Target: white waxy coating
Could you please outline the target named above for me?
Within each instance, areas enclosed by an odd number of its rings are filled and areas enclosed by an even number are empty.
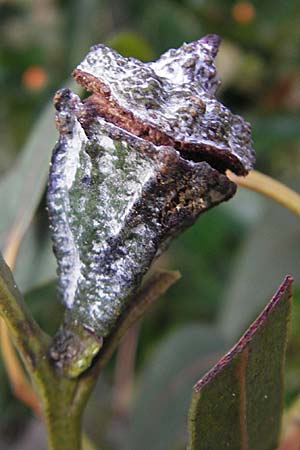
[[[216,148],[221,151],[230,154],[240,161],[246,171],[250,170],[254,161],[254,153],[252,147],[250,124],[239,116],[232,114],[230,110],[217,100],[215,96],[219,83],[214,60],[221,40],[215,35],[208,35],[198,41],[185,44],[178,49],[172,49],[163,54],[156,62],[144,63],[134,58],[124,58],[115,51],[103,45],[93,47],[84,60],[78,65],[77,69],[99,80],[104,84],[109,87],[112,97],[122,109],[132,112],[137,119],[160,130],[177,141],[195,145],[204,145]]]
[[[89,139],[78,120],[84,106],[76,95],[68,92],[69,101],[59,106],[58,121],[61,133],[59,142],[54,152],[49,180],[48,203],[55,252],[58,262],[59,288],[64,303],[77,322],[103,336],[107,335],[154,258],[181,229],[192,223],[201,212],[233,195],[235,187],[225,176],[220,174],[206,163],[198,163],[183,160],[175,149],[168,147],[157,147],[122,130],[96,116],[89,128]]]
[[[110,332],[153,260],[179,232],[191,225],[202,212],[230,198],[235,192],[235,185],[223,174],[204,161],[188,160],[173,147],[157,146],[107,122],[69,90],[62,90],[56,95],[57,120],[61,137],[54,151],[49,180],[48,203],[54,247],[58,263],[59,289],[64,303],[67,307],[66,318],[71,323],[77,323],[103,337]],[[156,62],[144,64],[132,58],[124,58],[105,46],[94,47],[77,69],[109,86],[112,97],[119,106],[178,141],[212,146],[212,163],[222,151],[227,155],[236,157],[245,171],[250,169],[254,160],[249,124],[239,117],[234,115],[214,97],[218,84],[214,60],[219,44],[218,37],[210,35],[196,42],[185,44],[178,50],[170,49]]]

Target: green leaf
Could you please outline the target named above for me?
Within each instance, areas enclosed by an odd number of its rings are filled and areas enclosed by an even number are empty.
[[[190,388],[195,382],[199,374],[204,372],[212,366],[225,349],[225,343],[217,331],[213,328],[197,324],[191,324],[174,332],[161,343],[149,359],[140,377],[140,387],[132,410],[132,421],[129,427],[128,434],[125,438],[124,449],[129,450],[165,450],[174,449],[174,445],[185,441],[186,413],[190,399]]]
[[[287,277],[270,302],[233,348],[195,385],[189,417],[189,440],[188,450],[274,450],[277,444],[280,428],[283,398],[283,366],[284,362],[288,327],[291,307],[291,291],[292,277]]]
[[[276,289],[276,280],[283,279],[286,274],[290,274],[296,279],[299,273],[300,261],[300,249],[299,218],[274,203],[269,203],[265,209],[263,216],[246,239],[237,258],[235,266],[223,298],[223,306],[220,312],[219,325],[221,331],[227,339],[231,342],[237,339],[243,330],[255,317],[264,305],[264,299],[269,298]]]

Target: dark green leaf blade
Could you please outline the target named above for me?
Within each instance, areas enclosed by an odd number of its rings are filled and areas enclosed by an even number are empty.
[[[270,302],[237,343],[195,386],[189,416],[189,433],[190,441],[187,450],[275,450],[280,429],[283,391],[283,368],[289,319],[291,307],[291,292],[292,278],[288,276]]]

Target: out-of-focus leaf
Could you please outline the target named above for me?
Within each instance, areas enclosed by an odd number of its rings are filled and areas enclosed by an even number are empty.
[[[97,445],[97,450],[107,450],[112,447],[106,445],[108,440],[116,441],[115,437],[118,433],[116,427],[116,423],[112,420],[113,416],[113,393],[110,378],[104,370],[98,380],[84,413],[83,427],[87,436]],[[111,435],[113,435],[112,440],[107,437]]]
[[[299,394],[294,402],[285,413],[283,417],[281,433],[280,446],[279,444],[278,450],[298,450],[300,441],[300,399]]]
[[[246,52],[233,41],[223,40],[216,59],[218,71],[221,81],[222,79],[221,89],[227,88],[230,86],[239,91],[247,91],[252,92],[259,87],[262,82],[265,67],[262,58],[257,53],[251,52]]]
[[[53,335],[58,328],[62,320],[64,309],[57,297],[57,290],[56,281],[53,280],[32,289],[25,294],[25,301],[38,323],[49,335]],[[49,320],[50,316],[52,320]]]
[[[284,143],[287,141],[295,140],[299,138],[299,114],[291,114],[281,115],[267,114],[265,113],[254,116],[255,115],[250,115],[247,117],[252,126],[253,134],[253,139],[256,144],[256,150],[259,154],[262,152],[273,152],[274,146],[278,146],[280,143]],[[279,151],[283,151],[281,147]]]
[[[54,146],[57,134],[54,122],[54,113],[52,105],[48,105],[45,109],[33,130],[21,154],[20,158],[16,163],[14,167],[2,180],[0,186],[0,204],[1,208],[0,233],[0,241],[2,246],[12,229],[17,226],[26,230],[42,194],[45,187],[51,153]]]
[[[105,41],[108,46],[113,48],[124,56],[127,57],[134,57],[139,59],[143,61],[149,61],[155,58],[155,54],[147,41],[143,37],[136,33],[132,32],[120,32],[115,34],[109,40]]]
[[[238,72],[242,63],[243,54],[240,48],[234,43],[226,40],[222,40],[222,44],[217,55],[216,60],[216,64],[220,79],[222,83],[219,89],[223,89],[235,81]]]
[[[179,46],[183,41],[192,41],[198,39],[201,35],[205,34],[200,22],[190,10],[178,2],[172,2],[168,0],[153,0],[152,3],[147,2],[147,3],[143,9],[143,14],[139,21],[140,26],[150,42],[152,42],[158,53],[160,53],[168,48]]]
[[[288,273],[298,279],[300,263],[300,223],[298,218],[275,203],[269,203],[263,216],[245,242],[236,262],[236,266],[223,298],[223,304],[219,317],[219,327],[224,336],[231,342],[238,337],[242,330],[255,316],[263,306],[264,299],[269,297],[276,288],[276,280],[281,279]]]
[[[33,419],[28,422],[27,426],[21,435],[15,440],[11,446],[7,447],[7,450],[30,450],[34,448],[41,450],[47,450],[48,446],[47,445],[45,433],[45,429],[42,423],[36,419]]]
[[[228,354],[223,357],[195,386],[191,406],[189,420],[189,450],[272,450],[277,448],[278,438],[280,428],[283,398],[283,369],[289,320],[291,307],[291,277],[287,277],[275,295],[263,311]]]
[[[0,229],[0,245],[2,249],[9,235],[14,229],[18,228],[18,235],[22,235],[28,226],[39,202],[46,185],[49,163],[54,145],[57,138],[57,131],[55,130],[54,111],[52,104],[48,104],[45,108],[33,129],[26,144],[23,149],[20,156],[12,170],[4,177],[0,183],[0,206],[1,210]],[[74,85],[70,82],[68,85]]]
[[[33,222],[30,225],[22,241],[16,262],[14,273],[15,278],[20,290],[24,293],[51,281],[56,278],[56,261],[53,253],[51,240],[48,229],[48,224],[42,218],[35,218]]]
[[[213,365],[225,348],[225,344],[217,330],[199,325],[191,324],[176,331],[162,342],[149,359],[141,374],[140,387],[132,411],[132,419],[127,436],[125,436],[124,449],[129,450],[167,450],[171,449],[180,442],[185,442],[186,412],[190,398],[190,388],[195,382],[199,373],[203,373]]]
[[[101,42],[106,34],[107,32],[107,24],[105,19],[108,12],[104,1],[100,0],[74,0],[66,16],[68,22],[66,32],[66,40],[67,46],[64,56],[67,57],[67,70],[71,72],[76,64],[81,60],[91,46],[96,42]]]
[[[255,226],[261,219],[264,214],[265,210],[265,199],[259,195],[255,192],[247,189],[238,188],[237,192],[231,201],[225,204],[220,206],[219,210],[225,212],[230,215],[232,215],[234,219],[240,223],[245,226]]]
[[[219,306],[224,287],[231,272],[231,268],[234,261],[234,249],[243,237],[243,229],[237,217],[232,217],[221,204],[219,207],[209,211],[188,230],[183,235],[179,236],[171,247],[167,256],[169,260],[169,267],[181,269],[182,277],[175,289],[171,290],[166,295],[172,302],[172,308],[167,302],[164,306],[168,320],[174,325],[175,321],[185,323],[192,317],[196,320],[213,319]],[[220,258],[220,249],[222,249],[222,258]],[[184,297],[184,309],[182,303]],[[226,266],[223,265],[226,259]]]

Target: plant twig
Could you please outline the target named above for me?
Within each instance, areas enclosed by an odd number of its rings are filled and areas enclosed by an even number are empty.
[[[18,357],[15,349],[11,341],[7,327],[4,321],[1,319],[0,330],[0,338],[3,361],[7,372],[12,390],[15,396],[25,404],[31,408],[37,416],[41,416],[41,410],[38,398],[29,381]]]
[[[120,419],[127,416],[130,403],[132,398],[134,373],[136,354],[139,332],[139,323],[135,323],[128,331],[122,340],[118,348],[115,370],[114,388],[113,395],[113,404],[114,412]]]
[[[276,180],[264,174],[257,171],[253,170],[245,177],[238,176],[229,170],[225,171],[229,179],[238,185],[255,191],[267,197],[272,199],[294,213],[299,216],[300,214],[300,195],[283,184]]]
[[[41,416],[41,411],[40,404],[36,394],[28,379],[11,340],[7,326],[3,320],[0,320],[0,346],[2,351],[2,355],[4,363],[12,389],[16,397],[20,399],[20,400],[34,411],[36,415]],[[6,247],[3,253],[4,258],[11,270],[13,270],[24,232],[24,230],[19,227],[14,227],[9,236]]]
[[[18,345],[19,350],[25,362],[31,369],[30,374],[35,381],[40,394],[40,399],[43,403],[43,412],[48,427],[50,447],[56,450],[60,444],[53,440],[53,434],[60,440],[63,433],[57,433],[57,429],[53,431],[53,410],[53,405],[58,406],[57,392],[51,390],[67,392],[66,397],[72,396],[77,383],[67,380],[59,380],[49,364],[46,356],[49,339],[37,325],[24,305],[22,297],[16,287],[8,267],[2,260],[0,275],[0,314],[6,320],[0,319],[0,341],[4,363],[6,368],[13,391],[17,397],[34,411],[39,416],[43,415],[39,399],[31,385],[26,375],[11,339],[9,329]],[[24,232],[18,227],[12,230],[4,253],[5,260],[9,267],[13,269]],[[78,421],[81,412],[77,409],[74,413],[74,420],[68,420],[68,413],[65,414],[66,422],[62,421],[64,426],[73,426],[73,434],[81,433]],[[83,450],[93,450],[97,449],[83,433],[82,440]],[[74,435],[74,445],[77,444],[77,439]],[[60,400],[65,397],[59,394]]]
[[[145,283],[130,303],[127,309],[117,322],[113,331],[104,342],[103,346],[89,370],[82,374],[78,381],[77,391],[73,399],[73,408],[81,408],[85,404],[97,380],[99,373],[110,357],[118,345],[120,340],[131,326],[138,321],[158,298],[173,284],[181,277],[179,271],[161,271],[156,273],[149,279]]]
[[[36,364],[35,358],[39,353],[44,352],[46,347],[49,343],[49,338],[40,328],[31,315],[25,304],[21,294],[16,285],[10,270],[1,256],[0,265],[0,314],[4,320],[14,341],[17,346],[21,356],[28,368],[34,371]]]

